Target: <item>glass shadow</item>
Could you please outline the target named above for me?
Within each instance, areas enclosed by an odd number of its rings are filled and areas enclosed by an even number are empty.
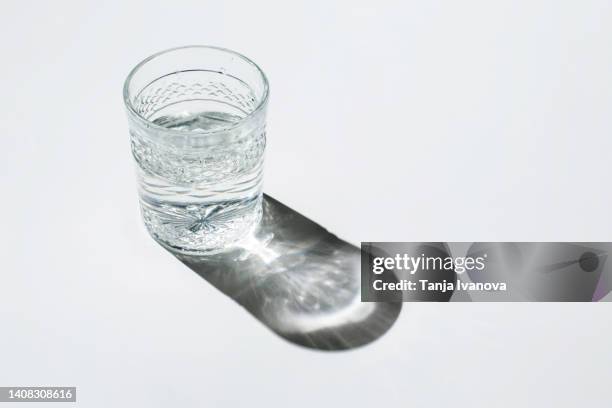
[[[186,255],[167,249],[187,266],[218,289],[241,305],[266,326],[280,336],[292,342],[306,347],[323,350],[344,350],[368,344],[381,336],[394,324],[402,308],[402,303],[361,302],[360,267],[361,258],[360,249],[338,238],[319,225],[272,198],[264,194],[262,221],[251,236],[222,253],[203,256]]]

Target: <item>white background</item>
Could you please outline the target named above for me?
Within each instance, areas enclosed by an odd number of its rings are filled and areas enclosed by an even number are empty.
[[[612,369],[610,304],[407,304],[391,332],[365,348],[339,353],[314,352],[285,342],[154,243],[140,222],[121,88],[128,71],[143,58],[159,50],[183,44],[210,44],[234,49],[249,56],[267,72],[271,85],[265,191],[355,244],[361,241],[612,241],[612,191],[609,185],[612,120],[612,5],[610,1],[310,1],[301,3],[274,1],[4,2],[0,21],[2,94],[0,98],[2,147],[1,162],[0,385],[77,385],[79,407],[180,407],[447,406],[609,406]]]

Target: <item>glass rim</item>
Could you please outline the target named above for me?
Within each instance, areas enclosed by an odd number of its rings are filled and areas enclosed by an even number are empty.
[[[124,82],[123,91],[123,95],[124,103],[129,113],[146,127],[156,129],[162,132],[184,135],[210,135],[222,133],[238,128],[262,110],[268,100],[269,92],[269,85],[268,80],[264,72],[257,64],[247,57],[235,51],[226,48],[208,45],[188,45],[170,48],[160,51],[151,55],[140,62],[130,71]],[[234,55],[254,67],[261,77],[263,84],[263,93],[261,98],[253,110],[246,115],[235,122],[230,126],[216,130],[202,130],[194,131],[188,130],[170,129],[154,123],[143,116],[135,110],[130,99],[129,87],[133,78],[140,69],[146,64],[152,60],[163,55],[185,49],[205,49],[219,51]]]

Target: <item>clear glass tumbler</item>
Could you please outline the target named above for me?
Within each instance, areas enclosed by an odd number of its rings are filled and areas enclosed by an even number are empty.
[[[152,236],[159,242],[170,249],[189,254],[203,254],[217,252],[241,239],[251,231],[261,218],[262,178],[265,144],[265,117],[269,91],[267,79],[261,69],[249,59],[235,52],[220,48],[204,46],[188,46],[163,51],[144,60],[131,71],[124,84],[124,99],[128,116],[132,152],[137,164],[141,210],[145,225]]]

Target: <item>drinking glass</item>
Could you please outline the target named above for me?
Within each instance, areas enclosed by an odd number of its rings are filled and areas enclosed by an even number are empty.
[[[133,69],[126,79],[123,92],[128,118],[132,153],[136,162],[141,212],[146,227],[153,238],[169,249],[189,254],[204,254],[218,252],[244,238],[260,222],[262,211],[262,179],[265,144],[265,121],[269,87],[264,73],[256,64],[241,54],[225,49],[207,46],[188,46],[163,51],[144,60]]]

